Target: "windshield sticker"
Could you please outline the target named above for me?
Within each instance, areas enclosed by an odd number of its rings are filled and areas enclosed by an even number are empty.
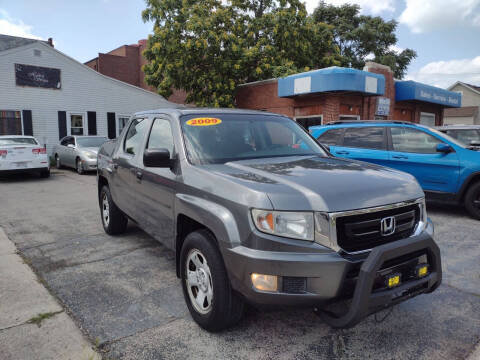
[[[197,118],[191,119],[186,122],[187,125],[192,126],[209,126],[221,124],[222,120],[218,118],[201,117],[203,118]]]

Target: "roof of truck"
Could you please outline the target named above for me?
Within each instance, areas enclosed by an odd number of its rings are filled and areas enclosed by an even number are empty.
[[[162,108],[153,110],[149,110],[135,113],[135,116],[154,114],[175,114],[179,115],[202,114],[220,114],[218,113],[227,114],[254,114],[284,116],[284,115],[272,113],[264,111],[256,110],[243,109],[221,108],[208,108],[184,107],[186,108],[181,107],[179,108]]]

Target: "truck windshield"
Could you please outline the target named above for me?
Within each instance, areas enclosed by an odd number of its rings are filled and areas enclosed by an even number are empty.
[[[293,121],[285,117],[268,115],[234,114],[210,114],[206,115],[186,115],[181,117],[181,122],[188,158],[192,164],[216,164],[239,160],[273,157],[314,155],[327,156],[326,152],[309,135],[305,130]]]
[[[99,147],[108,140],[106,139],[108,138],[100,137],[77,137],[76,139],[78,147]]]
[[[475,142],[480,143],[480,129],[456,129],[454,130],[447,130],[447,134],[452,137],[463,143],[464,145],[469,146],[473,142]]]

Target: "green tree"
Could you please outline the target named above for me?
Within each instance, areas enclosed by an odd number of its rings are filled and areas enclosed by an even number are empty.
[[[174,88],[185,90],[188,94],[187,101],[200,106],[230,107],[234,105],[234,98],[237,85],[246,82],[261,80],[316,68],[340,64],[338,60],[338,51],[334,43],[330,26],[316,22],[308,15],[302,2],[297,0],[146,0],[147,6],[143,13],[143,20],[154,22],[154,33],[149,37],[147,49],[144,54],[149,63],[144,66],[145,78],[148,84],[157,87],[159,94],[168,97]]]
[[[334,40],[339,49],[341,56],[341,62],[342,66],[357,68],[362,69],[367,58],[373,55],[373,61],[389,66],[393,70],[396,77],[401,79],[405,75],[407,68],[410,63],[416,56],[416,52],[411,49],[406,49],[399,52],[391,48],[398,43],[395,33],[398,23],[394,20],[386,21],[379,17],[360,15],[360,8],[358,5],[346,4],[339,6],[330,5],[321,0],[319,6],[313,11],[313,18],[317,23],[328,24],[332,26]]]

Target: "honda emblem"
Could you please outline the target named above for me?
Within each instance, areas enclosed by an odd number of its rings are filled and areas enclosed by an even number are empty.
[[[395,232],[396,224],[396,220],[394,216],[389,216],[391,217],[386,217],[381,219],[381,235],[384,236],[388,236],[394,233]]]

